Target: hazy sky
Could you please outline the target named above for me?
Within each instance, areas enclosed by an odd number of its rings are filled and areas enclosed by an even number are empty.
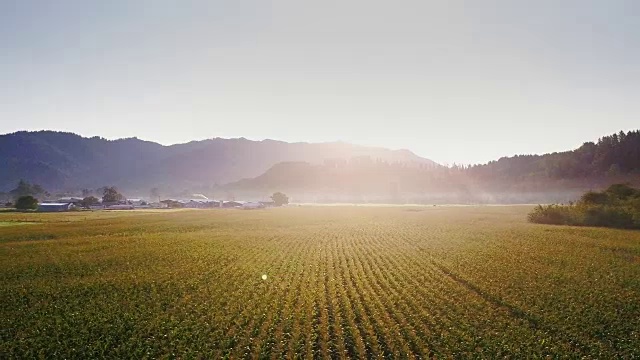
[[[444,163],[476,163],[518,153],[540,153],[565,150],[616,131],[640,128],[640,1],[595,0],[413,1],[286,1],[86,0],[70,1],[0,0],[0,134],[20,130],[52,129],[114,138],[135,136],[165,144],[215,137],[273,138],[288,141],[346,141],[361,144],[410,149],[420,155]]]

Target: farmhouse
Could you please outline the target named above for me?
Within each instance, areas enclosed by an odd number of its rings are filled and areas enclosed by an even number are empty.
[[[105,206],[104,209],[107,210],[134,210],[134,206],[129,204],[115,204],[113,205]]]
[[[266,207],[261,203],[259,202],[247,202],[243,204],[242,205],[242,209],[248,210],[249,209],[258,209]]]
[[[221,207],[226,208],[230,208],[241,207],[244,203],[245,202],[239,201],[223,201]]]
[[[189,199],[191,200],[182,202],[185,208],[208,208],[219,207],[219,203],[218,201],[206,199],[207,200],[199,199]]]
[[[60,198],[55,202],[60,203],[70,203],[75,205],[79,205],[82,203],[83,199],[84,198],[76,197],[63,197],[61,198]]]
[[[60,212],[72,210],[71,209],[75,206],[71,203],[41,203],[43,204],[39,204],[38,209],[39,212]]]

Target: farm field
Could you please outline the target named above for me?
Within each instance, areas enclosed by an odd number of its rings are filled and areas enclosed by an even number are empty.
[[[526,215],[533,207],[375,207],[329,207],[295,207],[260,210],[216,210],[89,212],[50,214],[0,213],[0,323],[0,358],[8,358],[308,358],[526,358],[550,356],[554,358],[640,358],[640,231],[527,224]]]

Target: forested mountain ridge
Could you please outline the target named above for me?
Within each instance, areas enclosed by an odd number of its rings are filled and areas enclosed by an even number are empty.
[[[471,176],[488,179],[503,179],[544,178],[567,179],[597,176],[616,175],[640,173],[640,130],[626,132],[621,132],[600,138],[597,142],[586,142],[576,150],[540,155],[522,155],[511,157],[505,157],[487,164],[469,167],[468,172]]]
[[[106,185],[114,185],[124,190],[146,193],[152,187],[160,187],[167,192],[195,188],[211,188],[221,184],[259,175],[275,164],[285,161],[303,161],[315,164],[334,159],[346,161],[352,158],[365,157],[415,165],[438,166],[433,161],[419,157],[408,150],[391,150],[383,148],[359,146],[340,142],[326,143],[290,143],[272,140],[253,141],[242,138],[236,139],[217,138],[167,146],[135,138],[108,140],[98,137],[87,138],[71,133],[48,131],[22,132],[0,135],[0,191],[8,191],[14,188],[20,179],[41,185],[49,191],[94,188]]]
[[[495,202],[550,202],[571,200],[585,190],[602,189],[615,182],[640,183],[640,131],[621,132],[600,138],[597,142],[587,142],[575,150],[541,155],[522,155],[507,157],[481,165],[444,167],[407,151],[357,146],[344,143],[288,143],[274,140],[254,141],[243,139],[213,139],[168,146],[133,138],[108,141],[100,137],[86,138],[70,133],[39,131],[0,135],[0,191],[9,192],[22,179],[41,186],[53,193],[60,190],[78,194],[81,189],[93,189],[107,185],[116,186],[129,195],[134,194],[147,195],[152,187],[157,187],[165,195],[201,192],[213,197],[232,198],[267,198],[271,192],[286,191],[294,200],[366,202],[453,202],[458,203]]]
[[[336,164],[280,163],[256,178],[246,179],[227,185],[225,189],[237,195],[255,196],[275,190],[288,192],[295,198],[306,201],[349,202],[417,202],[490,203],[563,202],[572,200],[586,190],[605,188],[613,183],[626,182],[640,185],[640,131],[631,131],[603,137],[596,142],[587,142],[576,150],[540,155],[523,155],[502,158],[483,165],[426,168],[422,167],[406,167],[401,164],[390,164],[383,161],[373,162],[355,162]]]

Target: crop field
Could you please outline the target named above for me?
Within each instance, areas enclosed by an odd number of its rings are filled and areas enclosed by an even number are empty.
[[[295,207],[258,210],[216,210],[89,212],[50,214],[0,213],[0,282],[0,358],[265,358],[545,358],[640,358],[640,231],[528,224],[525,217],[532,207],[376,207],[330,207]]]

